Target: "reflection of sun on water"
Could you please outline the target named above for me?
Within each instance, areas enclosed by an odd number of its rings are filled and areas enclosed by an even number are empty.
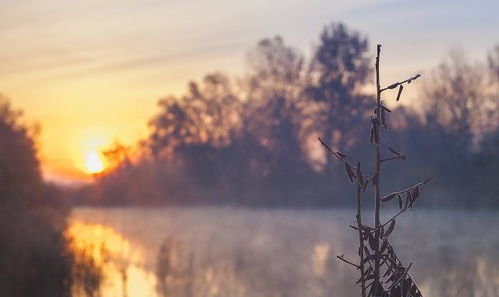
[[[143,268],[145,256],[139,249],[133,249],[129,241],[112,228],[99,224],[89,224],[78,222],[73,222],[67,231],[67,236],[72,239],[72,248],[77,252],[83,252],[91,256],[95,262],[103,271],[103,284],[100,290],[100,296],[106,297],[117,296],[125,296],[125,292],[131,297],[137,296],[152,297],[158,296],[155,291],[156,282],[154,274],[148,271]]]

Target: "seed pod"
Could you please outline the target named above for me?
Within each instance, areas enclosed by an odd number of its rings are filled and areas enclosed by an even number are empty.
[[[420,189],[421,188],[417,187],[413,190],[412,194],[414,202],[419,196],[420,194]]]
[[[399,101],[400,99],[401,94],[403,89],[403,85],[400,85],[397,96],[396,101]]]
[[[410,192],[407,192],[407,195],[405,201],[404,210],[407,210],[409,204],[410,198]]]

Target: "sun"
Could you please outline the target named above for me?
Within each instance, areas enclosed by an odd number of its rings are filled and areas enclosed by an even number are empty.
[[[94,151],[89,153],[85,156],[85,167],[86,171],[90,174],[96,174],[101,173],[104,169],[104,165],[102,160],[98,152]]]

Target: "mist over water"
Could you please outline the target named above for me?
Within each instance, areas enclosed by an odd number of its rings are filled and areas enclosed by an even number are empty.
[[[160,208],[156,209],[138,208],[75,208],[71,217],[71,229],[77,241],[93,250],[104,272],[104,281],[101,290],[102,297],[127,296],[131,297],[164,296],[297,296],[357,296],[360,292],[354,283],[357,271],[335,258],[344,253],[346,258],[357,261],[355,253],[357,234],[347,226],[354,223],[354,210],[259,210],[215,207],[210,208]],[[404,262],[413,261],[411,273],[425,296],[499,296],[499,212],[433,211],[418,210],[397,220],[398,227],[392,236],[393,244]]]

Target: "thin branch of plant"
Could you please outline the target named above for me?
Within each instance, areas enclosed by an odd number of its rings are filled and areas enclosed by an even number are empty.
[[[334,150],[319,137],[320,144],[333,156],[343,162],[348,179],[352,183],[356,182],[357,187],[356,206],[356,226],[350,225],[350,227],[358,232],[359,240],[358,252],[359,258],[359,265],[345,259],[343,255],[336,257],[340,260],[354,267],[359,270],[360,278],[355,282],[361,285],[361,297],[423,297],[409,273],[412,263],[405,267],[398,257],[389,241],[389,237],[394,231],[396,224],[396,219],[403,213],[412,208],[415,202],[420,196],[422,186],[428,183],[431,178],[404,189],[381,196],[380,188],[382,172],[381,163],[388,161],[401,159],[405,161],[407,157],[391,147],[387,147],[392,157],[382,158],[382,130],[388,130],[387,119],[387,113],[393,112],[385,106],[381,98],[382,92],[398,88],[396,101],[400,100],[404,84],[409,84],[421,76],[418,74],[400,82],[396,82],[384,88],[380,87],[380,61],[381,45],[377,45],[375,68],[376,80],[376,103],[371,121],[370,143],[375,147],[375,174],[369,174],[361,170],[360,161],[355,167],[348,159],[348,155]],[[372,184],[374,191],[374,208],[373,212],[374,226],[367,226],[362,221],[362,197],[366,190],[368,184]],[[399,210],[383,223],[380,219],[381,205],[391,201],[397,201]]]

